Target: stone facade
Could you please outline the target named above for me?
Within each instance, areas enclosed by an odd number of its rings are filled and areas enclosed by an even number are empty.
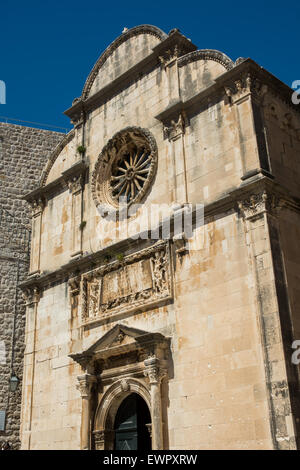
[[[0,432],[0,442],[8,440],[14,448],[18,448],[20,443],[19,436],[23,366],[25,317],[25,306],[23,296],[17,284],[25,279],[28,273],[31,224],[30,223],[30,208],[22,198],[27,192],[31,190],[38,184],[42,170],[50,154],[61,138],[60,133],[30,128],[12,124],[0,123],[0,276],[1,280],[0,297],[0,411],[6,411],[5,430]],[[20,380],[17,390],[13,392],[9,390],[9,381],[12,374]]]
[[[21,434],[23,449],[114,449],[116,413],[125,398],[134,392],[142,397],[151,412],[150,429],[153,449],[296,449],[299,445],[299,368],[291,362],[292,342],[300,336],[298,284],[300,265],[297,243],[300,228],[299,181],[300,120],[299,109],[291,101],[292,90],[249,59],[232,60],[217,50],[200,50],[176,29],[167,34],[155,27],[143,25],[125,32],[111,44],[99,59],[88,77],[82,93],[66,112],[74,126],[48,160],[39,186],[24,198],[34,206],[30,275],[21,285],[27,299]],[[192,217],[193,234],[177,227],[179,217]],[[161,217],[148,228],[153,208],[159,206]],[[118,196],[125,197],[130,210],[124,217]],[[204,205],[204,217],[198,221],[198,205]],[[164,223],[170,223],[170,234],[164,233]]]

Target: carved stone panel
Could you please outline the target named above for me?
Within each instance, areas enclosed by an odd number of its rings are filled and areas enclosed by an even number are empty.
[[[87,323],[130,312],[155,306],[162,302],[172,298],[172,283],[171,272],[170,251],[168,242],[159,242],[154,245],[138,252],[127,256],[121,262],[117,261],[101,267],[83,275],[82,280],[82,317],[83,323]]]

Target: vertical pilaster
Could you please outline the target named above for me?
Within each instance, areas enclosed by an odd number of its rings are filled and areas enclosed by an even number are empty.
[[[30,274],[39,273],[40,269],[40,263],[41,241],[42,219],[44,204],[44,200],[41,198],[33,201],[31,205],[32,205],[32,232],[31,245],[30,268]]]
[[[82,215],[83,179],[83,175],[81,174],[74,177],[68,181],[69,189],[72,195],[72,203],[71,207],[72,221],[72,229],[71,227],[72,235],[72,256],[76,256],[82,254],[82,232],[83,228],[82,223]]]
[[[82,400],[81,425],[81,450],[90,450],[91,439],[91,397],[93,384],[96,383],[96,377],[93,375],[87,373],[81,376],[78,376],[78,383],[77,387],[80,392]]]
[[[248,72],[239,79],[235,81],[233,86],[225,87],[225,91],[229,99],[229,103],[234,106],[236,113],[236,117],[238,126],[242,168],[242,180],[246,179],[258,173],[264,173],[270,176],[270,164],[267,146],[265,131],[261,109],[265,95],[267,91],[267,86],[261,83]]]
[[[149,380],[151,403],[152,432],[152,450],[160,450],[164,449],[163,438],[162,406],[161,389],[161,382],[163,378],[166,374],[166,371],[162,371],[159,367],[159,360],[154,356],[145,360],[144,363],[146,368],[144,372],[145,376],[147,376]]]
[[[186,168],[185,145],[184,137],[185,131],[185,116],[183,112],[180,112],[176,119],[171,120],[168,126],[164,125],[164,132],[166,136],[172,144],[173,166],[173,174],[175,203],[182,205],[188,202],[188,196],[187,181]]]
[[[37,312],[40,295],[38,288],[34,288],[31,290],[24,290],[23,292],[26,303],[26,319],[25,340],[26,348],[24,354],[24,370],[23,375],[22,398],[21,435],[21,445],[23,450],[29,450],[31,445],[32,415],[34,395],[35,358],[36,346]]]
[[[258,321],[260,328],[265,371],[266,391],[269,406],[270,430],[275,449],[296,449],[296,434],[295,419],[298,413],[294,401],[292,388],[296,385],[297,380],[291,364],[292,329],[289,312],[289,308],[282,264],[282,258],[278,236],[278,224],[276,208],[278,204],[275,196],[263,191],[253,195],[239,204],[244,220],[247,243],[255,281]]]

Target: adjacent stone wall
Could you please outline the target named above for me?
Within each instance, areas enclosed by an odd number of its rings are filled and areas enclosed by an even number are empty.
[[[27,203],[21,199],[28,192],[37,186],[42,170],[51,151],[58,143],[62,137],[62,133],[31,128],[10,124],[0,123],[0,410],[6,411],[5,431],[0,431],[0,443],[8,440],[16,450],[19,446],[19,435],[24,343],[25,313],[24,302],[20,291],[17,287],[17,283],[25,278],[28,271],[30,236],[30,211]],[[13,371],[20,381],[16,392],[9,392],[9,379]]]

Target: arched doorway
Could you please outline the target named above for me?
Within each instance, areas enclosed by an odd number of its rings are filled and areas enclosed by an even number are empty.
[[[114,450],[141,450],[146,451],[151,450],[151,438],[150,434],[151,424],[151,418],[148,406],[141,396],[135,393],[132,393],[122,401],[119,407],[115,418],[114,427],[115,435],[114,446]]]

